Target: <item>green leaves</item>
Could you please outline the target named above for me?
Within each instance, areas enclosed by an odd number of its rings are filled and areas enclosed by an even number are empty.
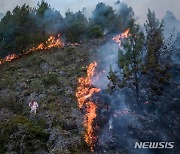
[[[170,67],[166,68],[166,66],[170,66],[170,62],[169,60],[165,60],[165,57],[162,51],[164,50],[163,47],[163,46],[167,46],[166,45],[163,35],[163,22],[161,22],[156,18],[155,13],[148,10],[148,19],[146,22],[145,26],[147,35],[146,40],[147,51],[146,60],[146,69],[148,85],[147,87],[150,89],[149,95],[149,99],[154,97],[156,95],[163,94],[161,93],[163,92],[159,93],[168,82],[169,78],[169,73]],[[171,52],[166,48],[166,53],[169,57],[171,56]]]
[[[64,18],[60,13],[60,12],[54,9],[46,2],[43,0],[37,4],[37,8],[32,8],[25,4],[22,6],[16,6],[12,12],[8,11],[4,17],[0,22],[0,58],[3,58],[9,54],[19,54],[38,44],[43,42],[47,39],[49,35],[54,35],[61,34],[65,38],[67,42],[75,43],[79,43],[88,41],[91,39],[102,37],[106,33],[112,33],[121,31],[125,28],[133,24],[134,20],[134,14],[131,8],[126,5],[122,3],[118,4],[119,11],[114,10],[111,6],[101,3],[98,4],[93,12],[93,16],[88,20],[83,11],[79,11],[74,13],[70,11],[67,11]]]
[[[112,7],[107,5],[103,3],[98,3],[94,11],[93,10],[93,15],[92,20],[95,24],[100,26],[104,32],[104,30],[106,30],[111,32],[115,31],[120,30],[120,26],[121,26],[120,22],[120,18],[115,14],[115,12]]]

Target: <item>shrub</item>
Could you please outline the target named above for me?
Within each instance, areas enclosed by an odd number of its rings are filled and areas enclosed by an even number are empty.
[[[58,75],[56,74],[48,74],[48,76],[44,78],[43,79],[43,84],[46,86],[55,85],[59,84]]]
[[[10,139],[10,135],[11,137],[15,132],[16,136],[15,148],[13,149],[15,152],[19,152],[19,144],[23,142],[24,146],[26,147],[24,152],[22,153],[28,153],[34,151],[37,147],[39,148],[47,149],[46,144],[50,134],[45,132],[44,131],[39,125],[28,120],[26,117],[22,116],[15,116],[14,118],[9,121],[5,122],[0,124],[0,136],[1,134],[0,143],[1,147],[0,148],[0,152],[5,153],[7,150],[5,146],[7,145]],[[34,145],[33,147],[34,143],[38,144],[36,148]],[[22,140],[22,132],[24,137]],[[17,137],[16,135],[20,134]]]
[[[15,98],[15,97],[11,92],[9,95],[2,97],[0,97],[0,108],[5,108],[15,113],[22,113],[23,111],[23,104],[22,103],[17,101]]]
[[[103,36],[103,32],[99,25],[91,25],[89,28],[89,33],[88,33],[90,38],[98,38]]]

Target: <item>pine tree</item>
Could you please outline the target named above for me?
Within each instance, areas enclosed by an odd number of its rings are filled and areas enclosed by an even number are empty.
[[[132,23],[130,29],[130,36],[122,42],[122,47],[120,48],[118,57],[119,75],[117,75],[118,72],[113,72],[111,68],[109,74],[109,78],[111,82],[111,88],[113,88],[113,89],[117,87],[121,89],[123,88],[127,88],[129,92],[131,92],[137,103],[140,103],[140,100],[141,92],[144,87],[143,76],[144,78],[143,67],[144,67],[143,60],[143,53],[144,39],[144,35],[140,30],[139,25]]]
[[[46,2],[43,0],[42,0],[40,4],[39,1],[37,5],[38,5],[37,14],[38,16],[43,17],[45,13],[49,8],[50,10],[50,5]]]
[[[122,29],[126,29],[130,27],[129,26],[135,21],[135,15],[133,9],[130,7],[125,3],[118,1],[115,3],[117,7],[116,13],[119,19],[120,19],[120,24],[121,22]]]
[[[93,14],[92,19],[92,20],[95,24],[100,26],[103,31],[108,31],[109,33],[114,32],[119,32],[117,31],[121,30],[121,26],[120,19],[115,13],[115,11],[111,6],[107,5],[106,4],[101,2],[97,4],[95,9],[92,14]]]
[[[163,21],[161,22],[157,19],[156,18],[155,13],[148,10],[147,20],[145,26],[147,36],[146,37],[146,45],[147,53],[145,61],[147,77],[147,82],[148,84],[146,89],[147,93],[147,97],[149,101],[154,100],[152,101],[156,101],[158,97],[158,95],[161,95],[163,91],[163,87],[167,84],[169,83],[170,76],[169,72],[170,68],[170,64],[171,48],[170,48],[168,43],[166,43],[164,38],[163,35]]]

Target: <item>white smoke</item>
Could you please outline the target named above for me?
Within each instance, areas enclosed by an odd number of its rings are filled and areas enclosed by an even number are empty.
[[[178,0],[131,0],[121,0],[121,2],[125,2],[126,3],[133,8],[133,9],[135,13],[139,18],[139,22],[141,23],[145,23],[148,8],[155,11],[158,18],[162,19],[164,16],[167,10],[168,10],[172,11],[175,15],[176,17],[180,19],[180,15],[179,11],[180,1]],[[70,0],[66,1],[62,0],[44,0],[46,1],[54,8],[58,10],[64,15],[65,12],[69,9],[73,11],[75,11],[82,10],[85,6],[89,15],[90,15],[92,11],[95,7],[97,3],[102,2],[106,3],[108,5],[114,6],[114,3],[118,0]],[[40,0],[13,0],[9,1],[5,0],[0,0],[0,12],[6,13],[8,10],[13,10],[16,5],[22,5],[25,3],[30,5],[31,6],[35,7]]]
[[[107,89],[107,84],[108,86],[109,81],[107,77],[110,69],[110,65],[111,66],[113,70],[117,70],[118,68],[117,62],[118,58],[118,47],[119,49],[118,43],[115,43],[115,42],[111,40],[109,41],[99,48],[96,52],[98,53],[97,58],[98,56],[98,60],[100,64],[100,68],[102,73],[99,74],[99,79],[101,80],[97,80],[97,83],[96,80],[94,80],[94,84],[95,86],[100,88],[103,89]]]

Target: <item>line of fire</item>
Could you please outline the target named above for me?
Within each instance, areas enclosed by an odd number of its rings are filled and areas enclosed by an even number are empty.
[[[100,88],[96,88],[93,84],[93,77],[97,75],[97,73],[95,73],[95,69],[97,66],[97,62],[93,62],[88,66],[87,67],[87,75],[86,77],[82,77],[78,79],[79,84],[77,90],[76,95],[78,102],[79,108],[83,110],[85,110],[85,114],[84,127],[86,128],[86,132],[84,137],[87,144],[90,146],[92,152],[93,150],[94,152],[94,148],[99,145],[97,145],[98,141],[98,133],[100,133],[100,129],[102,126],[100,125],[107,123],[106,119],[103,120],[103,116],[97,113],[102,111],[101,110],[105,109],[107,111],[105,111],[107,115],[105,115],[107,119],[110,119],[108,118],[107,118],[110,114],[110,110],[111,110],[108,104],[104,104],[104,102],[98,102],[98,97],[101,97],[97,95],[96,96],[93,94],[98,93],[102,90]],[[126,30],[126,31],[121,34],[117,35],[118,36],[111,38],[120,46],[121,44],[121,40],[128,37],[130,35],[129,33],[129,29]],[[96,98],[91,98],[94,96]],[[98,124],[98,121],[102,121],[100,122]],[[99,80],[98,77],[97,80]],[[95,102],[92,101],[95,100]]]
[[[99,127],[97,122],[95,127],[94,124],[94,120],[96,119],[97,113],[95,113],[99,110],[102,110],[102,106],[97,107],[99,106],[94,102],[93,103],[92,97],[94,93],[99,93],[101,89],[93,86],[93,77],[97,74],[95,73],[95,69],[97,66],[97,62],[93,62],[88,66],[87,67],[87,72],[86,77],[80,77],[78,80],[79,84],[77,88],[76,95],[78,103],[79,108],[83,110],[84,110],[85,114],[84,121],[84,126],[86,130],[86,132],[84,136],[84,138],[86,142],[90,147],[91,151],[94,151],[95,146],[97,142],[97,135],[99,135],[95,133],[99,132],[98,129]],[[23,52],[23,56],[24,55],[34,52],[42,50],[48,50],[52,48],[63,48],[65,44],[61,41],[61,37],[60,33],[57,37],[51,36],[49,38],[45,43],[41,43],[36,47],[34,47],[25,52]],[[126,31],[112,38],[112,40],[116,42],[120,47],[121,43],[121,40],[130,36],[128,28]],[[6,62],[9,62],[22,56],[22,55],[20,55],[12,54],[0,60],[0,64],[2,64]],[[107,111],[110,110],[108,106],[109,105],[104,106],[105,107]],[[77,43],[73,44],[70,45],[77,45]]]
[[[180,20],[178,15],[179,11],[175,5],[180,3],[176,0],[170,5],[170,0],[160,0],[154,4],[149,5],[148,0],[138,3],[127,1],[122,2],[118,0],[114,3],[106,0],[107,4],[103,2],[83,2],[79,0],[71,6],[69,2],[54,0],[48,3],[44,0],[40,0],[35,6],[33,1],[23,5],[17,0],[12,3],[5,0],[0,0],[0,154],[24,154],[28,153],[41,154],[72,154],[76,153],[103,154],[176,154],[180,153],[180,50]],[[158,4],[162,6],[162,10],[157,8]],[[66,11],[63,15],[59,8]],[[83,5],[87,6],[76,12]],[[144,9],[148,12],[145,17]],[[143,8],[139,10],[141,4]],[[167,10],[166,15],[163,10]],[[15,8],[14,3],[18,4]]]

